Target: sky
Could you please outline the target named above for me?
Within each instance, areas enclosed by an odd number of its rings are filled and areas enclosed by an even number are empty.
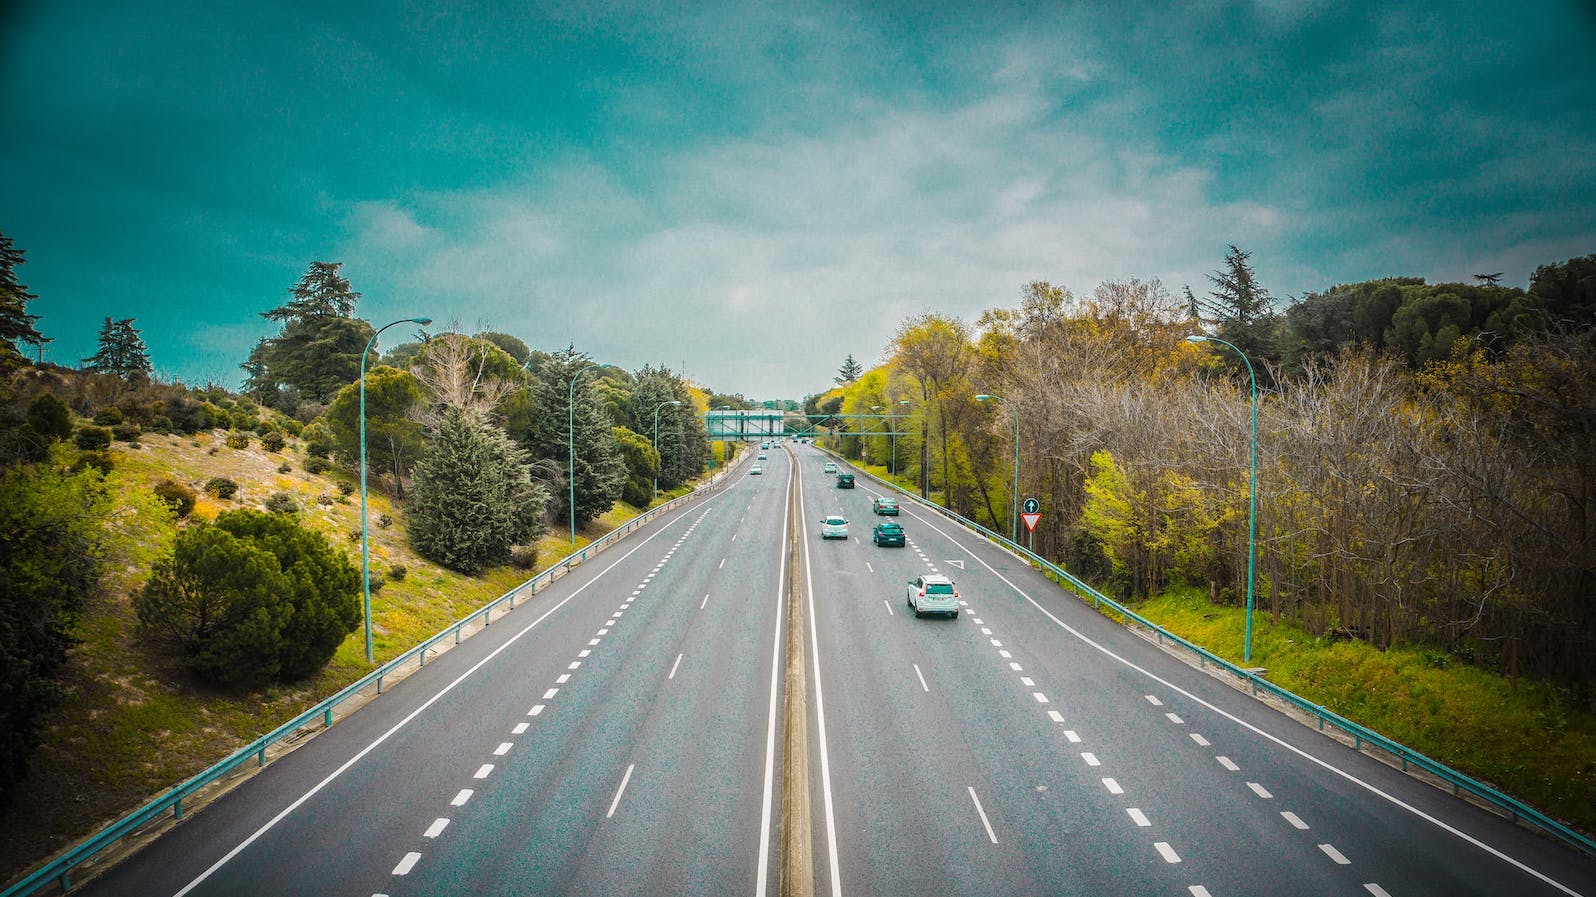
[[[28,255],[16,275],[33,293],[48,360],[73,366],[92,353],[104,317],[134,318],[160,377],[238,386],[250,347],[278,329],[259,314],[282,303],[312,260],[337,261],[362,297],[356,313],[377,325],[424,314],[442,328],[503,330],[549,352],[571,345],[610,365],[664,365],[717,392],[794,399],[827,389],[846,355],[873,367],[904,320],[929,311],[975,321],[984,309],[1017,306],[1025,283],[1042,279],[1086,295],[1100,282],[1137,277],[1204,292],[1231,243],[1249,252],[1260,282],[1282,303],[1338,284],[1397,274],[1451,282],[1502,271],[1504,284],[1526,286],[1536,266],[1596,252],[1596,4],[1572,0],[1152,2],[699,3],[89,2],[0,3],[0,230]]]

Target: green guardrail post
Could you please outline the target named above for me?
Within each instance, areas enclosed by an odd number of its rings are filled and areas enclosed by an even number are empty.
[[[329,727],[333,726],[333,710],[332,705],[326,708],[324,715],[324,726]]]

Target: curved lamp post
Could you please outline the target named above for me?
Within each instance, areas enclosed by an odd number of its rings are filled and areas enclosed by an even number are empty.
[[[1258,390],[1256,375],[1248,357],[1240,348],[1225,340],[1215,337],[1193,334],[1185,339],[1192,343],[1214,342],[1227,346],[1239,355],[1246,365],[1251,383],[1251,435],[1250,460],[1248,567],[1244,648],[1244,663],[1250,663],[1252,639],[1256,550],[1257,474],[1258,445],[1257,432]]]
[[[432,323],[431,317],[416,317],[393,321],[378,329],[369,340],[362,355],[359,394],[359,440],[360,462],[362,566],[364,634],[366,662],[374,662],[372,636],[371,599],[369,569],[369,546],[368,523],[366,433],[365,422],[365,379],[367,358],[378,337],[384,330],[402,323],[414,323],[424,326]]]
[[[683,404],[680,400],[672,400],[661,403],[654,408],[653,439],[653,446],[658,457],[658,433],[659,413],[662,408],[668,406],[679,406]],[[653,479],[653,490],[651,496],[651,501],[657,497],[658,485],[658,466]]]
[[[1019,418],[1018,413],[1011,403],[999,396],[987,394],[980,394],[975,397],[977,401],[995,400],[1007,408],[1013,418],[1015,454],[1014,461],[1011,506],[1011,541],[1017,545],[1018,507],[1018,485],[1020,452],[1019,431]]]
[[[722,417],[718,419],[721,436],[722,449],[723,455],[726,453],[725,424],[725,419]],[[723,404],[715,408],[716,411],[733,410],[731,405]],[[710,460],[710,466],[712,470],[715,466],[715,460],[712,452]]]
[[[589,362],[573,373],[568,391],[568,472],[569,494],[568,516],[570,521],[570,541],[573,546],[576,540],[575,513],[574,440],[574,387],[582,374],[597,368]]]

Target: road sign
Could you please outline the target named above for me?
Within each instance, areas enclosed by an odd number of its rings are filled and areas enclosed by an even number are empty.
[[[1021,518],[1028,532],[1033,532],[1041,517],[1041,513],[1022,513]]]
[[[1031,515],[1037,515],[1040,511],[1040,506],[1038,500],[1034,498],[1027,498],[1022,505],[1022,512]]]

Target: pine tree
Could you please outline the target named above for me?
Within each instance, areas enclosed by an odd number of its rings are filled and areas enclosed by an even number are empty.
[[[531,479],[526,453],[498,428],[465,409],[452,408],[445,411],[435,437],[414,469],[414,501],[410,504],[409,529],[412,544],[420,554],[454,570],[473,576],[485,568],[509,562],[512,546],[529,543],[541,536],[548,493]]]
[[[595,375],[582,370],[593,365],[586,356],[571,349],[545,358],[532,389],[532,405],[536,410],[521,439],[534,458],[554,460],[561,468],[568,468],[570,429],[574,420],[575,471],[566,470],[575,480],[575,520],[579,526],[610,509],[621,496],[628,472],[614,440],[613,424],[604,409],[592,381]],[[562,508],[561,521],[571,520],[569,509]],[[574,405],[570,400],[574,380]],[[565,498],[565,491],[555,498]]]
[[[23,359],[16,344],[20,343],[37,349],[51,341],[38,332],[34,325],[39,316],[26,313],[26,304],[37,298],[18,281],[15,269],[25,262],[25,253],[15,248],[12,240],[0,232],[0,366],[14,365]]]
[[[147,348],[138,330],[133,327],[134,318],[115,320],[106,316],[98,338],[98,351],[92,356],[82,360],[86,370],[96,373],[112,375],[129,382],[148,380],[153,370]]]
[[[320,317],[353,318],[360,293],[353,291],[351,283],[339,273],[342,263],[313,261],[306,272],[290,291],[292,298],[288,303],[261,314],[267,319],[283,323],[307,320]]]
[[[344,386],[358,379],[362,354],[374,330],[369,323],[352,317],[360,294],[352,290],[348,281],[339,274],[340,263],[313,262],[303,277],[290,291],[293,297],[289,303],[261,314],[265,318],[284,324],[278,336],[261,340],[241,367],[247,372],[245,391],[265,405],[292,412],[302,398],[325,404]]]
[[[863,369],[850,352],[839,369],[838,376],[833,380],[839,385],[845,385],[856,381],[863,374]]]

